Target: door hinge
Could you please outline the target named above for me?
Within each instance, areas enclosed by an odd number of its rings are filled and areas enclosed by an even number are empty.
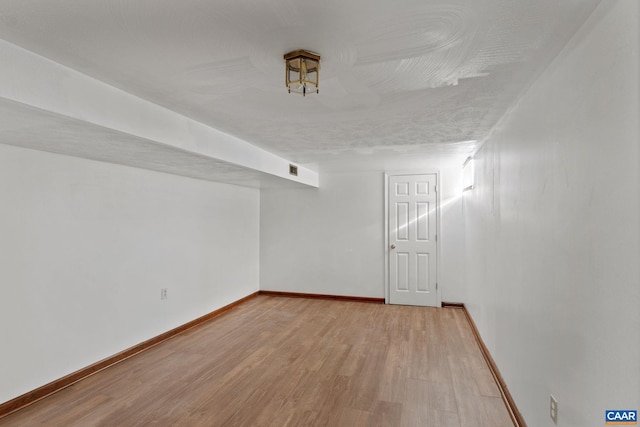
[[[436,281],[435,288],[436,286],[436,292],[438,289],[438,284]]]

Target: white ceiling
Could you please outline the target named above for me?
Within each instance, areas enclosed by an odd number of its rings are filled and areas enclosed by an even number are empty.
[[[300,0],[1,0],[0,5],[0,38],[64,65],[291,160],[322,170],[343,169],[354,163],[384,169],[386,159],[395,156],[409,158],[419,155],[460,159],[469,154],[558,53],[600,0],[326,0],[322,1]],[[33,126],[26,131],[0,129],[0,142],[33,147],[131,165],[132,153],[112,143],[106,159],[100,145],[87,146],[77,152],[64,149],[65,140],[80,126],[67,120],[48,117],[43,123],[59,119],[59,126]],[[320,94],[304,97],[286,93],[282,54],[301,47],[321,54]],[[187,171],[204,167],[202,158],[177,155],[151,143],[146,149],[157,155],[156,170],[224,181],[220,176],[201,176]],[[42,116],[17,107],[16,116],[38,123]],[[11,103],[1,105],[8,118]],[[93,132],[92,137],[118,139]]]

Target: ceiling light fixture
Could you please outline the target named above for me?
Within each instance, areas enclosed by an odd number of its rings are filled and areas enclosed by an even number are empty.
[[[318,93],[320,59],[320,55],[304,50],[295,50],[284,55],[286,66],[285,82],[289,92],[300,93],[304,96],[308,93]]]

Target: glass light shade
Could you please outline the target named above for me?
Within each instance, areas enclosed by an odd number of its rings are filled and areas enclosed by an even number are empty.
[[[304,96],[308,93],[318,93],[320,57],[319,55],[303,50],[297,50],[284,55],[286,66],[285,82],[289,92],[299,93]]]

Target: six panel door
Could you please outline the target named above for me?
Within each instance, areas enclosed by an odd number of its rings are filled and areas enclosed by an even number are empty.
[[[390,176],[388,182],[388,220],[389,228],[388,235],[389,249],[389,303],[394,304],[428,306],[435,306],[439,304],[436,285],[437,261],[437,217],[436,213],[437,193],[437,175],[433,174]]]

